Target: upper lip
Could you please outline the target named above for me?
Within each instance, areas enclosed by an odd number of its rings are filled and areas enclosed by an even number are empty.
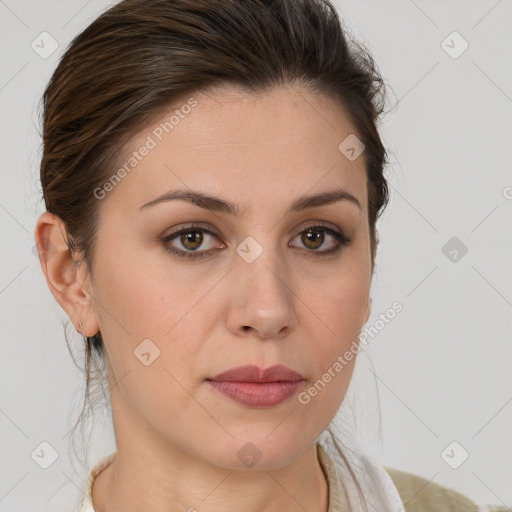
[[[283,365],[277,365],[264,369],[258,367],[253,365],[247,365],[243,366],[235,367],[206,380],[220,381],[243,382],[259,382],[263,383],[267,382],[288,381],[299,381],[304,380],[303,376],[297,372]]]

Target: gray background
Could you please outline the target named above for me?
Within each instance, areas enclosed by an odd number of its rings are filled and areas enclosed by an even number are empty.
[[[360,354],[348,396],[338,417],[343,432],[352,432],[360,446],[384,465],[415,473],[458,490],[479,503],[512,504],[512,453],[511,314],[512,303],[511,254],[512,186],[511,163],[512,61],[512,1],[388,1],[351,0],[335,3],[354,35],[367,43],[391,89],[391,100],[396,107],[383,119],[382,134],[394,162],[389,167],[390,203],[378,226],[381,239],[372,291],[373,308],[368,327],[397,300],[405,309],[370,341],[365,353]],[[38,173],[40,150],[37,104],[59,58],[72,38],[111,4],[103,0],[44,1],[0,0],[0,31],[2,63],[0,74],[1,130],[0,245],[0,377],[0,511],[74,510],[87,469],[72,462],[67,433],[75,418],[83,391],[81,377],[66,349],[62,321],[67,318],[48,289],[34,251],[34,225],[43,208]],[[109,418],[100,416],[90,446],[90,464],[115,449]],[[57,451],[59,458],[47,469],[42,469],[30,456],[45,441]],[[45,60],[30,45],[46,30],[60,46]],[[84,341],[71,327],[68,331],[78,352]],[[466,451],[470,457],[455,470],[454,466]],[[466,40],[469,47],[454,59]],[[443,247],[454,237],[456,246]]]

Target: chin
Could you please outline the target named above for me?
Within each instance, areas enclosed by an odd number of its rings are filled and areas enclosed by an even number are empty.
[[[211,443],[210,446],[216,446],[218,450],[209,457],[211,463],[221,468],[232,470],[277,470],[289,465],[292,461],[304,452],[311,443],[293,436],[287,431],[281,431],[278,435],[277,430],[269,435],[260,431],[254,435],[248,434],[231,438],[222,445],[218,443]]]

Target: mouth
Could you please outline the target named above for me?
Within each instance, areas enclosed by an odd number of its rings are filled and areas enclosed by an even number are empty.
[[[265,408],[272,407],[281,403],[293,396],[305,382],[305,378],[297,372],[282,365],[278,365],[265,369],[250,365],[230,369],[212,378],[205,379],[212,388],[234,401],[253,408]]]
[[[305,379],[301,374],[283,365],[277,365],[264,369],[258,367],[253,365],[247,365],[232,368],[215,376],[206,380],[216,381],[264,383],[281,381],[288,382],[301,381]]]

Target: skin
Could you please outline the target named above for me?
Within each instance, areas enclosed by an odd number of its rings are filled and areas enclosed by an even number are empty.
[[[92,500],[98,512],[193,510],[213,512],[246,511],[327,511],[329,487],[316,455],[315,439],[329,425],[345,396],[352,375],[355,357],[305,406],[296,395],[271,408],[256,409],[234,402],[209,386],[205,379],[235,366],[254,364],[264,368],[280,363],[304,375],[303,391],[310,387],[355,341],[370,313],[371,258],[367,206],[366,172],[363,156],[351,162],[338,149],[338,144],[355,131],[339,103],[299,87],[281,86],[259,96],[228,87],[193,95],[198,103],[98,205],[101,211],[92,281],[85,265],[76,267],[65,243],[66,227],[57,216],[45,212],[38,221],[35,234],[48,287],[79,331],[80,319],[88,337],[101,330],[105,346],[118,457],[95,481]],[[174,188],[199,190],[237,204],[244,217],[209,211],[182,200],[165,202],[139,212],[139,206]],[[211,255],[203,258],[181,258],[166,251],[162,237],[191,222],[216,234],[203,233],[203,244],[181,243],[179,236],[166,245],[192,253],[194,247]],[[361,208],[347,199],[290,214],[289,206],[298,197],[328,191],[340,186],[359,200]],[[334,255],[314,256],[339,244],[326,230],[321,244],[309,241],[303,232],[320,221],[343,232],[352,241]],[[235,250],[250,235],[264,250],[256,260],[248,264]],[[148,337],[161,353],[148,367],[133,352]],[[141,146],[161,120],[157,120],[125,145],[120,163]],[[249,469],[236,455],[249,441],[257,447],[262,458]],[[168,119],[176,108],[175,104],[161,119]]]

